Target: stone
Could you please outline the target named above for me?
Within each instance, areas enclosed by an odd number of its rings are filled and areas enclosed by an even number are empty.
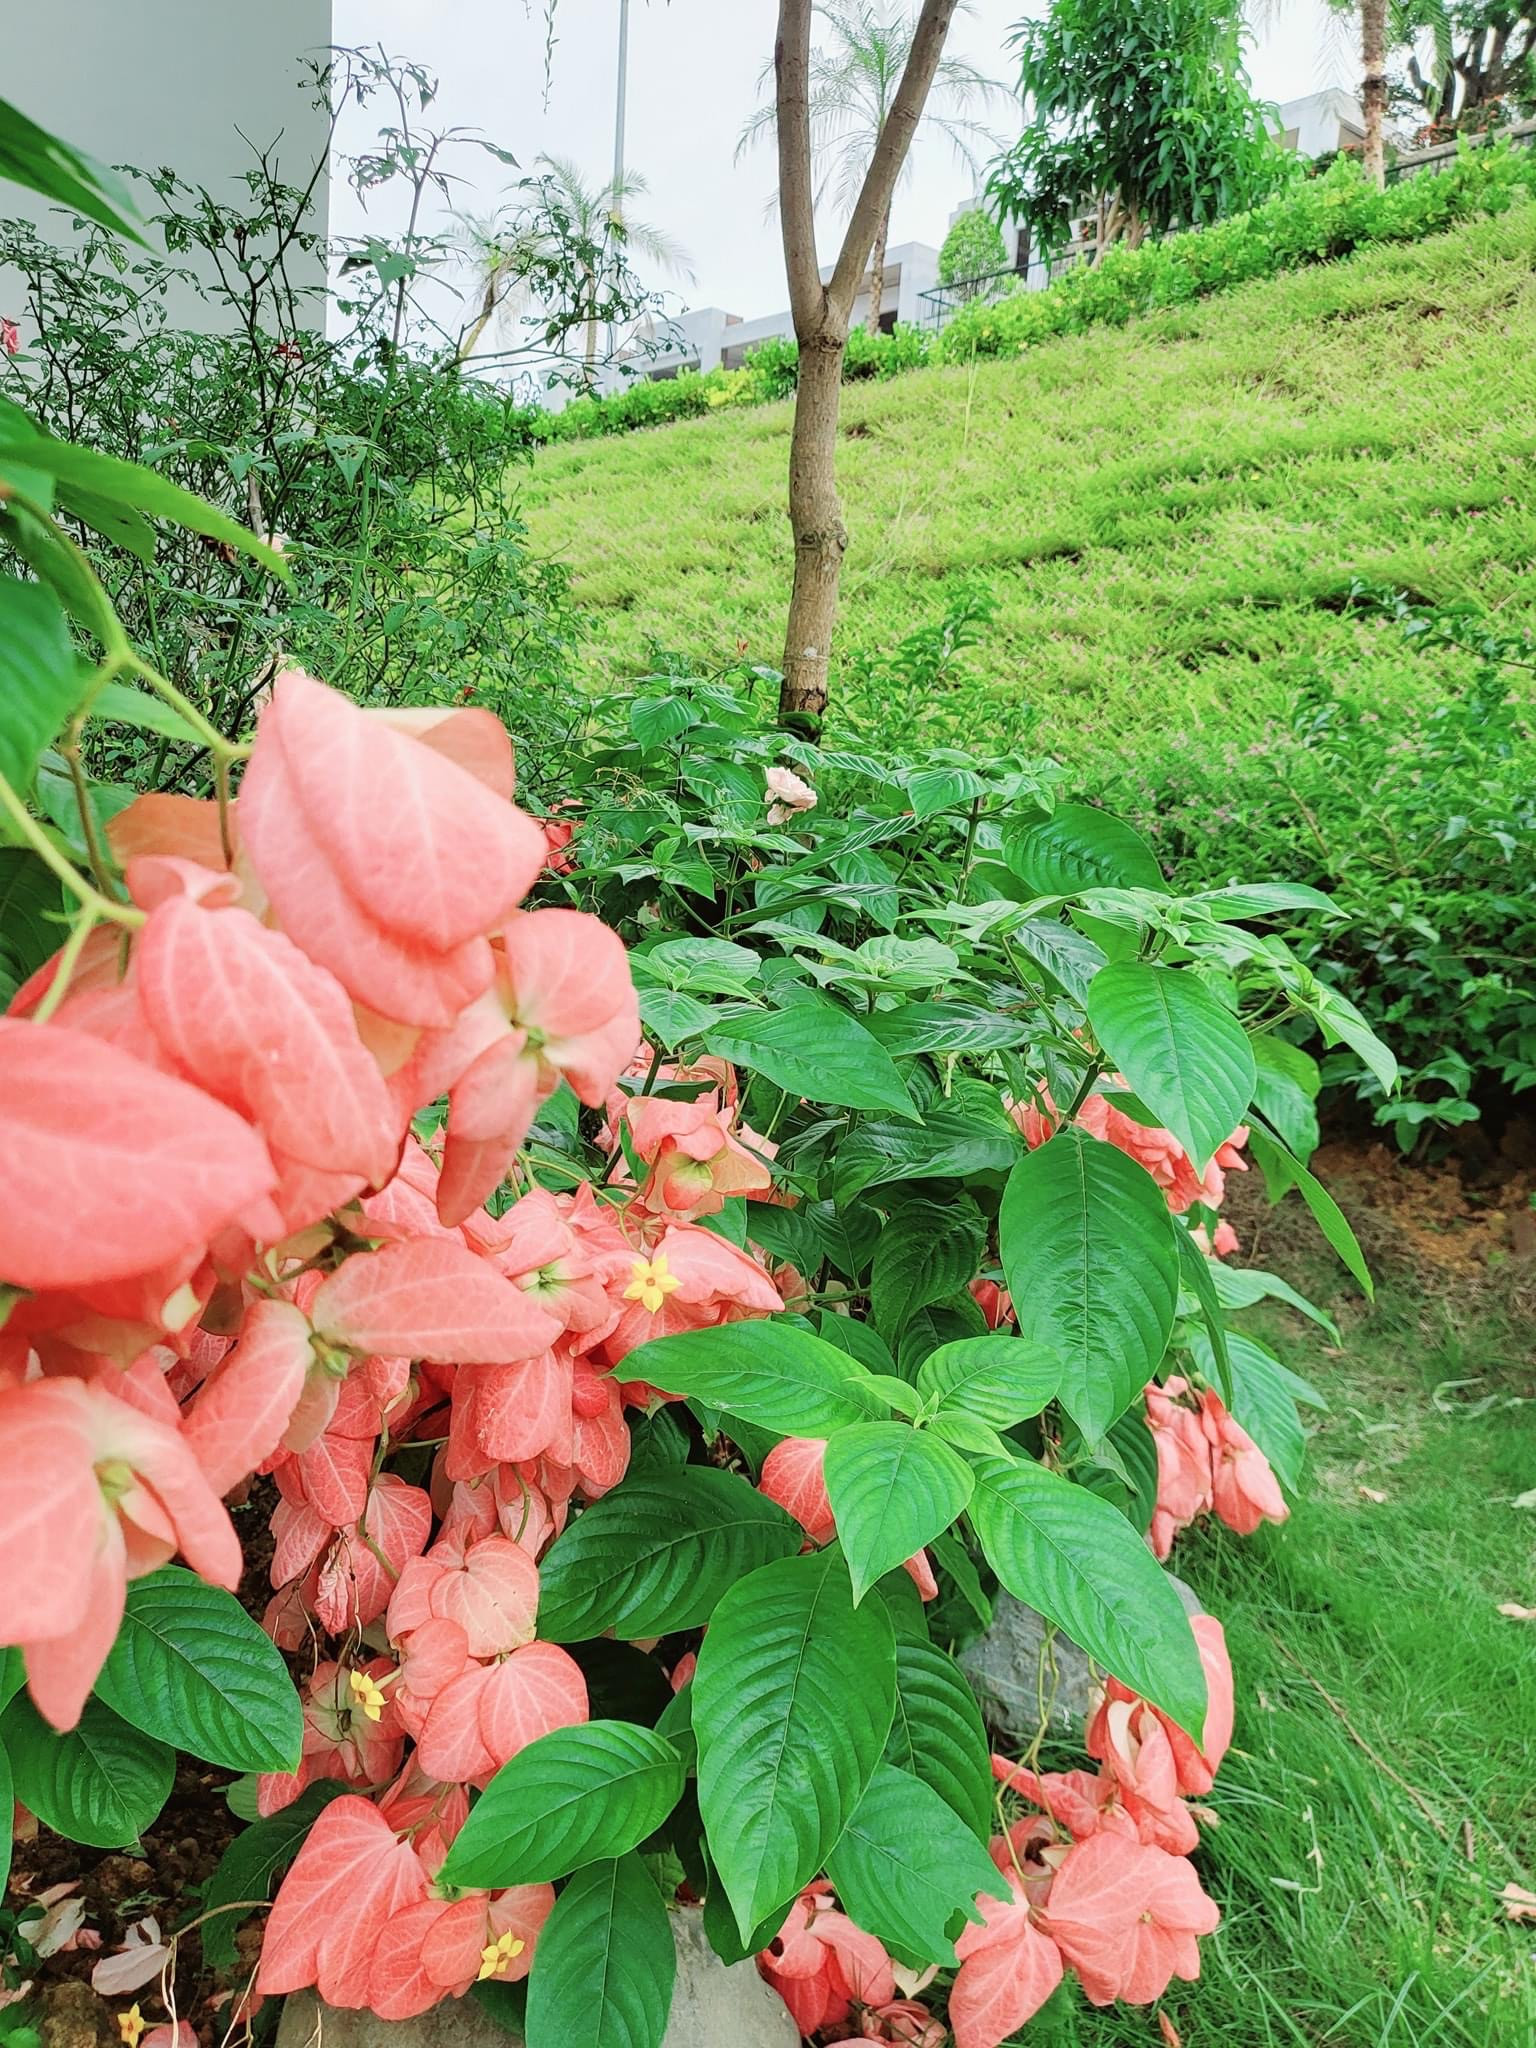
[[[1055,1670],[1042,1669],[1048,1625],[1040,1614],[1004,1591],[995,1597],[992,1623],[982,1636],[960,1651],[958,1660],[972,1686],[988,1728],[1011,1749],[1027,1748],[1038,1731],[1042,1701],[1050,1702],[1049,1733],[1079,1738],[1092,1707],[1096,1684],[1087,1655],[1058,1629],[1050,1641]],[[1203,1611],[1195,1594],[1173,1574],[1168,1575],[1190,1615]]]
[[[109,2008],[84,1980],[66,1978],[51,1983],[43,1990],[39,2025],[44,2048],[107,2048],[107,2044],[121,2040],[121,2033]]]
[[[760,1976],[752,1960],[727,1966],[710,1949],[698,1909],[680,1908],[671,1915],[679,1969],[663,2048],[796,2048],[802,2039],[781,1998]],[[277,2048],[511,2048],[518,2038],[492,2021],[471,1998],[448,2000],[419,2018],[387,2023],[369,2013],[332,2009],[307,1991],[287,1997],[277,2036]]]

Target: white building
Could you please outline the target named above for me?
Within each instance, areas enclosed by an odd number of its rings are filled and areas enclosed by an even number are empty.
[[[234,203],[247,197],[237,178],[254,164],[250,145],[272,150],[280,177],[304,185],[327,151],[328,119],[303,88],[301,60],[322,57],[332,40],[332,0],[266,0],[252,8],[230,0],[49,0],[42,6],[5,6],[3,94],[27,116],[105,164],[168,169]],[[55,237],[67,218],[37,196],[0,181],[0,214],[27,217]],[[211,311],[188,289],[167,299],[172,323],[205,327]],[[303,256],[295,251],[298,282],[324,283],[323,260],[317,252],[305,278]],[[323,234],[327,223],[327,180],[323,173],[315,198],[314,225]],[[0,311],[14,303],[9,282],[0,277]],[[139,187],[140,205],[154,211],[154,195]]]
[[[1279,105],[1277,132],[1283,146],[1308,159],[1362,147],[1364,140],[1364,119],[1360,102],[1339,88],[1330,88]]]
[[[605,394],[624,388],[637,379],[657,380],[675,377],[680,372],[740,367],[753,345],[774,337],[794,338],[793,319],[788,309],[751,319],[711,306],[680,314],[672,323],[650,323],[642,339],[660,343],[654,354],[639,346],[601,369],[595,388]],[[881,300],[880,327],[887,332],[897,323],[918,325],[926,315],[924,295],[938,282],[938,252],[925,243],[907,242],[887,249]],[[854,328],[868,323],[870,278],[866,272],[850,321]],[[573,393],[555,388],[542,401],[555,410],[568,402]],[[822,281],[831,281],[832,265],[822,268]]]

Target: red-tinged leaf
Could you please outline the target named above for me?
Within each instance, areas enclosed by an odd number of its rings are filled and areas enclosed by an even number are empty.
[[[105,834],[119,867],[140,856],[169,856],[192,861],[211,869],[223,869],[225,862],[216,801],[159,793],[141,794],[108,821]]]
[[[275,752],[262,753],[260,739],[242,784],[238,807],[243,843],[286,933],[311,959],[322,960],[354,999],[381,1017],[412,1026],[445,1028],[492,983],[495,962],[489,944],[480,937],[442,953],[411,945],[376,922],[347,891],[309,827]]]
[[[424,1491],[387,1472],[373,1483],[360,1524],[367,1540],[354,1529],[342,1531],[321,1574],[316,1606],[331,1632],[338,1635],[353,1627],[365,1628],[386,1611],[401,1570],[423,1550],[430,1534],[432,1517],[430,1498]]]
[[[454,1620],[465,1630],[471,1656],[481,1657],[499,1656],[533,1640],[539,1587],[538,1566],[524,1549],[502,1536],[493,1536],[472,1545],[465,1551],[462,1569],[446,1569],[431,1595],[432,1612],[438,1617]]]
[[[459,707],[393,708],[372,713],[375,718],[440,753],[506,801],[511,801],[515,786],[515,763],[511,739],[498,717],[481,707]]]
[[[305,1495],[310,1505],[336,1529],[359,1520],[366,1502],[374,1448],[368,1440],[343,1436],[328,1429],[298,1459]]]
[[[529,1358],[553,1344],[561,1330],[560,1322],[463,1244],[440,1239],[419,1239],[350,1257],[319,1288],[311,1312],[316,1328],[331,1339],[361,1352],[407,1357],[435,1363],[510,1363]]]
[[[371,1185],[385,1182],[396,1165],[404,1131],[383,1076],[358,1034],[350,998],[335,977],[309,960],[284,934],[266,929],[244,909],[206,910],[185,896],[167,899],[153,911],[139,942],[137,968],[140,1002],[160,1044],[189,1078],[259,1126],[277,1153],[313,1169],[362,1175]]]
[[[416,1761],[423,1773],[442,1782],[467,1782],[482,1778],[496,1767],[480,1728],[481,1698],[491,1676],[491,1666],[473,1666],[441,1688],[434,1699],[417,1739]]]
[[[1016,1897],[1005,1903],[985,1896],[977,1901],[987,1919],[983,1927],[967,1927],[956,1944],[961,1966],[950,1994],[949,2015],[957,2048],[997,2048],[1041,2009],[1064,1975],[1062,1956],[1054,1942],[1034,1926],[1025,1903]]]
[[[0,1390],[0,1438],[5,1444],[7,1466],[0,1526],[0,1637],[10,1644],[66,1631],[78,1624],[88,1599],[92,1559],[101,1544],[104,1509],[93,1469],[94,1445],[89,1417],[71,1389],[47,1380]]]
[[[585,1722],[590,1714],[586,1681],[577,1663],[563,1648],[534,1641],[489,1669],[487,1684],[480,1695],[478,1711],[482,1738],[494,1765],[498,1768],[530,1743],[555,1730]]]
[[[304,1389],[305,1377],[312,1358],[308,1320],[290,1302],[260,1299],[247,1310],[236,1345],[204,1383],[183,1417],[183,1437],[204,1471],[214,1491],[223,1495],[276,1451]]]
[[[474,1425],[477,1443],[487,1456],[500,1462],[524,1462],[549,1452],[562,1465],[570,1462],[574,1365],[563,1353],[551,1350],[515,1367],[493,1368],[480,1375],[474,1398]]]
[[[334,1533],[334,1526],[306,1501],[299,1504],[281,1499],[272,1512],[271,1524],[275,1545],[270,1568],[271,1583],[276,1587],[284,1586],[308,1572]]]
[[[1074,1845],[1056,1872],[1042,1924],[1080,1979],[1089,2002],[1101,2005],[1120,1999],[1150,2005],[1175,1977],[1192,1980],[1199,1974],[1198,1936],[1214,1931],[1221,1917],[1187,1858],[1117,1834],[1099,1832]]]
[[[427,1876],[409,1843],[398,1843],[380,1812],[365,1801],[344,1798],[325,1808],[281,1887],[266,1929],[258,1988],[268,1990],[267,1969],[269,1943],[278,1939],[284,1990],[313,1981],[323,1998],[335,2005],[356,2007],[365,2003],[378,1928],[425,1896]],[[312,1921],[307,1937],[293,1938],[284,1908],[292,1891],[294,1913]],[[292,1974],[308,1962],[306,1974]]]
[[[376,1930],[376,1947],[370,1971],[368,2009],[381,2020],[397,2022],[420,2016],[444,1996],[444,1987],[427,1973],[422,1954],[423,1941],[437,1922],[455,1909],[440,1898],[425,1898],[409,1906]],[[483,1928],[483,1905],[479,1910],[479,1921]]]
[[[444,953],[496,927],[520,902],[544,865],[545,840],[538,826],[444,754],[402,733],[301,672],[290,670],[279,677],[257,737],[253,768],[264,744],[276,749],[312,832],[347,891],[371,918],[406,941]]]
[[[249,1124],[201,1091],[150,1068],[113,1045],[57,1025],[0,1019],[0,1159],[4,1159],[4,1200],[0,1204],[0,1281],[35,1289],[73,1288],[119,1279],[154,1268],[200,1246],[273,1187],[276,1178],[267,1148]]]

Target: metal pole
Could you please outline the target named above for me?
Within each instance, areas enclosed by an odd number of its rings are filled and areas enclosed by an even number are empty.
[[[624,174],[629,6],[629,0],[620,0],[613,180],[611,194],[611,211],[615,220],[622,220],[622,193]]]

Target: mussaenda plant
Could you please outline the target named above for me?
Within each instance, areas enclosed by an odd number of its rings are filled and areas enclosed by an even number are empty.
[[[252,1997],[301,1991],[393,2021],[472,1992],[548,2048],[573,2038],[660,2048],[677,1968],[670,1915],[696,1912],[720,1957],[756,1956],[802,2019],[892,2040],[951,2021],[962,2048],[992,2048],[1070,1972],[1091,2001],[1153,1999],[1216,1924],[1191,1865],[1183,1789],[1225,1746],[1231,1675],[1152,1554],[1205,1500],[1162,1460],[1163,1409],[1196,1416],[1210,1446],[1210,1507],[1240,1525],[1296,1487],[1308,1390],[1229,1319],[1283,1282],[1212,1258],[1222,1177],[1246,1140],[1272,1187],[1296,1186],[1365,1287],[1358,1246],[1304,1161],[1317,1070],[1290,1036],[1314,1025],[1389,1063],[1358,1017],[1263,924],[1330,914],[1326,897],[1274,883],[1174,896],[1140,837],[1017,758],[837,756],[762,730],[724,683],[646,690],[567,770],[582,809],[541,821],[516,806],[512,741],[488,711],[365,708],[296,669],[275,678],[250,737],[218,733],[132,644],[59,516],[174,518],[282,568],[230,520],[150,474],[57,441],[0,406],[0,530],[30,571],[0,578],[0,608],[23,684],[0,700],[0,805],[28,888],[7,898],[6,949],[27,972],[0,1024],[0,1645],[0,1739],[20,1802],[51,1830],[102,1849],[133,1841],[166,1802],[178,1749],[243,1776],[253,1820],[208,1884],[198,1922],[206,1956],[233,1968],[232,1927],[271,1900]],[[1105,1677],[1086,1745],[1102,1771],[1076,1807],[1030,1756],[1004,1783],[1039,1811],[997,1835],[989,1741],[949,1643],[985,1625],[1000,1586],[1077,1642]],[[174,732],[206,750],[208,795],[111,798],[81,765],[91,720]],[[258,1516],[273,1538],[264,1628],[235,1597]]]

